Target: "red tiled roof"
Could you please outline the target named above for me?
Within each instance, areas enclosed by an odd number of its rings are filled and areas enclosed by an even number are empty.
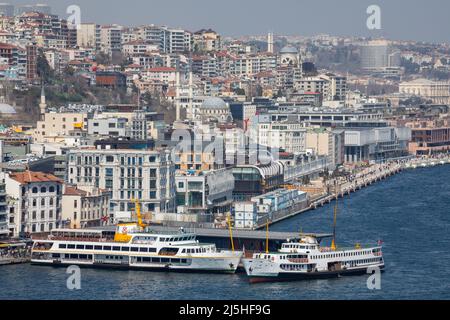
[[[88,192],[78,189],[75,187],[66,186],[65,190],[64,195],[72,195],[85,196],[87,193]]]
[[[24,172],[20,172],[12,173],[8,176],[12,179],[17,181],[22,184],[25,184],[39,182],[64,182],[61,179],[51,174],[49,174],[41,172],[26,171]]]
[[[0,48],[6,49],[10,49],[17,48],[17,46],[6,43],[4,43],[0,42]]]
[[[149,72],[175,72],[176,70],[176,68],[166,67],[155,67],[157,68],[152,68],[146,70]]]

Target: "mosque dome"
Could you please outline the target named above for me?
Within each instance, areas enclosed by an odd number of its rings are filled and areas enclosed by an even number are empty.
[[[284,47],[280,50],[281,55],[282,54],[297,54],[298,52],[297,48],[296,48],[292,46],[286,46]]]
[[[207,97],[209,98],[205,99],[201,106],[201,109],[212,110],[217,110],[228,109],[228,106],[224,100],[220,98],[216,97]]]

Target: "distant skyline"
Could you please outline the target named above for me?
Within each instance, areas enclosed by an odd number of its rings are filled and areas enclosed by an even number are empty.
[[[101,24],[115,23],[128,26],[147,24],[165,25],[196,31],[202,28],[211,28],[225,36],[262,35],[272,30],[277,35],[295,35],[310,36],[323,33],[339,36],[362,36],[383,37],[395,40],[410,40],[432,42],[450,42],[450,20],[448,16],[450,9],[450,1],[444,0],[320,0],[313,1],[297,0],[159,0],[52,0],[45,1],[1,0],[16,5],[46,3],[52,7],[52,12],[63,17],[68,16],[65,12],[69,5],[75,4],[81,6],[82,22],[95,22]],[[366,8],[373,3],[381,7],[382,30],[369,31],[366,26],[367,15]]]

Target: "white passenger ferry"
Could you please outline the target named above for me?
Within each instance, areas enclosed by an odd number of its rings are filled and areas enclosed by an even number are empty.
[[[316,237],[308,235],[301,237],[300,241],[283,243],[281,248],[278,252],[272,253],[254,253],[251,258],[243,258],[243,264],[251,283],[252,282],[275,281],[338,277],[342,275],[362,274],[367,272],[368,267],[378,267],[381,271],[384,267],[384,263],[381,246],[377,246],[369,248],[361,248],[358,244],[354,249],[342,250],[338,250],[333,247],[321,247]]]
[[[191,271],[200,272],[225,272],[234,273],[239,265],[243,252],[226,251],[218,250],[214,244],[201,244],[196,239],[196,234],[182,231],[176,232],[153,233],[149,227],[141,228],[136,222],[117,225],[115,233],[97,230],[54,229],[46,239],[33,239],[32,255],[31,260],[33,264],[56,265],[70,265],[157,270]]]

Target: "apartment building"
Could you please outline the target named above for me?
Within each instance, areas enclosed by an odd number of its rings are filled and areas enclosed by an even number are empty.
[[[166,53],[179,53],[193,50],[192,49],[192,45],[193,37],[191,33],[182,29],[176,29],[170,28],[163,26],[157,26],[151,25],[145,27],[143,33],[143,40],[147,43],[154,44],[158,45],[160,51]]]
[[[167,67],[155,67],[157,68],[152,68],[148,69],[142,73],[142,79],[145,81],[157,81],[166,84],[175,84],[176,80],[176,75],[177,71],[175,68]]]
[[[77,30],[77,46],[84,48],[91,48],[100,49],[101,31],[101,26],[94,23],[82,23]]]
[[[52,112],[48,112],[42,115],[43,120],[37,122],[36,128],[33,133],[33,138],[35,143],[51,142],[56,139],[71,135],[76,135],[77,132],[86,131],[87,127],[88,117],[87,113],[78,113],[64,112],[60,113]]]
[[[7,199],[5,182],[3,178],[3,176],[0,181],[0,239],[8,237],[10,233],[9,226],[9,212],[7,204]]]
[[[97,117],[93,119],[88,119],[87,126],[87,130],[89,135],[96,135],[108,137],[122,137],[126,136],[127,132],[127,127],[128,119],[121,117]]]
[[[207,52],[216,51],[220,50],[221,46],[221,36],[216,32],[210,29],[203,29],[198,31],[193,34],[193,41],[194,51]]]
[[[257,124],[258,143],[265,146],[282,149],[286,152],[297,154],[305,152],[306,146],[306,130],[303,125],[297,122],[291,122],[288,121],[284,122],[269,122]]]
[[[79,149],[70,151],[68,155],[68,180],[70,184],[75,184],[80,187],[93,187],[110,190],[112,192],[110,204],[110,210],[111,214],[128,211],[132,206],[131,199],[140,199],[144,211],[157,213],[174,212],[175,208],[175,167],[170,157],[169,151],[122,149]]]
[[[18,236],[22,234],[27,234],[48,232],[53,229],[61,226],[61,201],[63,182],[62,180],[50,174],[46,174],[41,172],[27,171],[7,174],[4,176],[6,188],[6,193],[9,199],[10,213],[10,227],[12,230],[12,236]]]
[[[109,211],[110,191],[90,187],[84,188],[78,188],[74,186],[65,186],[62,198],[62,219],[64,227],[73,228],[84,228],[100,226],[107,224],[110,220]]]
[[[117,25],[113,25],[111,26],[102,26],[100,30],[100,48],[102,52],[111,56],[116,53],[120,53],[122,49],[122,27]]]
[[[345,134],[344,130],[340,129],[335,130],[323,128],[315,128],[313,129],[308,129],[306,136],[306,146],[307,150],[312,150],[315,155],[322,156],[326,156],[330,158],[334,166],[340,165],[344,163],[345,147]]]

